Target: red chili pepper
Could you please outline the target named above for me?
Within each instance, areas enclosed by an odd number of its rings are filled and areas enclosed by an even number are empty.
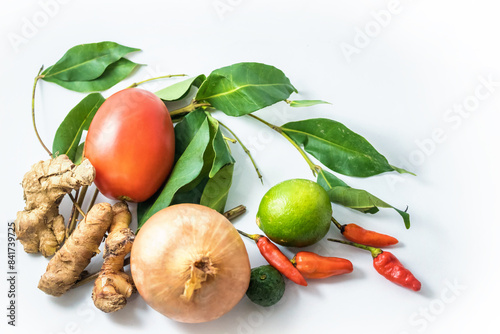
[[[385,247],[399,243],[397,239],[391,236],[373,231],[367,230],[358,225],[353,223],[342,225],[339,223],[332,217],[332,222],[337,226],[344,237],[350,241],[373,247]]]
[[[394,283],[398,284],[415,291],[419,291],[421,288],[421,284],[408,269],[405,268],[396,257],[392,253],[385,251],[381,251],[381,253],[374,257],[373,265],[378,272],[383,276]]]
[[[260,251],[263,256],[268,262],[271,265],[275,268],[286,277],[295,283],[300,285],[307,286],[307,282],[303,276],[298,270],[290,261],[281,251],[281,250],[266,237],[258,234],[253,234],[251,235],[244,232],[238,230],[239,233],[255,241]]]
[[[326,257],[310,252],[302,251],[297,253],[291,261],[303,276],[310,279],[320,279],[343,274],[349,273],[353,271],[353,265],[349,260],[336,257]]]
[[[421,288],[421,284],[409,270],[403,266],[399,260],[391,253],[386,251],[383,251],[379,248],[372,247],[353,242],[328,238],[327,240],[346,244],[370,251],[372,255],[374,268],[384,277],[392,282],[415,291],[419,291]]]

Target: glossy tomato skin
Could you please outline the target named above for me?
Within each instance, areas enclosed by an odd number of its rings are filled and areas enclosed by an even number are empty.
[[[118,92],[109,97],[100,107],[90,125],[86,139],[84,153],[96,170],[95,184],[102,194],[111,199],[124,200],[135,202],[142,202],[154,194],[164,182],[170,173],[173,166],[175,147],[174,128],[168,111],[164,103],[155,95],[148,91],[136,88],[129,88]]]

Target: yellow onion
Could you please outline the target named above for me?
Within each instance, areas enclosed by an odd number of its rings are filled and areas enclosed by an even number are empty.
[[[216,211],[204,206],[193,204],[181,204],[168,207],[154,214],[142,227],[138,233],[131,252],[131,271],[138,292],[153,309],[174,320],[189,323],[196,323],[214,320],[228,312],[238,303],[245,294],[249,284],[251,270],[248,255],[244,244],[236,229],[225,217]]]

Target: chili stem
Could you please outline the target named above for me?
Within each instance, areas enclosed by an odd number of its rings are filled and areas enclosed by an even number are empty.
[[[141,84],[151,81],[160,79],[176,77],[188,76],[185,74],[175,74],[173,75],[167,75],[151,78],[141,81],[140,81],[129,86],[126,88],[134,88]]]
[[[331,220],[333,224],[334,222],[334,224],[341,232],[343,231],[343,227],[332,215]]]
[[[327,240],[329,241],[336,242],[352,246],[372,252],[371,253],[373,258],[375,258],[380,254],[382,253],[382,250],[379,248],[368,246],[361,244],[349,241],[342,240],[329,238]]]
[[[247,148],[235,133],[228,127],[224,124],[218,120],[219,124],[227,130],[236,140],[240,145],[249,158],[262,184],[263,184],[263,181],[262,176],[250,152]]]
[[[258,234],[249,234],[238,229],[236,230],[242,235],[252,240],[257,241],[258,241],[258,240],[261,236]]]
[[[316,176],[317,171],[321,168],[312,162],[303,149],[285,133],[281,127],[277,126],[266,121],[252,114],[247,115],[261,122],[279,133],[289,141],[299,152],[308,164],[313,174],[313,176]]]
[[[34,83],[32,93],[32,121],[35,133],[38,140],[47,153],[52,157],[52,153],[46,146],[41,138],[37,129],[35,118],[35,105],[36,87],[39,79],[44,78],[41,74],[43,70],[44,67],[42,66],[34,80]]]

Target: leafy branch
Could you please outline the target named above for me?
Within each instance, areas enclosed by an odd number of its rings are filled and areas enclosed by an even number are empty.
[[[166,183],[155,196],[138,205],[139,226],[154,212],[173,203],[189,202],[206,204],[222,211],[226,201],[232,177],[234,161],[227,142],[230,138],[224,136],[221,129],[227,130],[248,156],[261,182],[262,176],[250,152],[233,130],[213,117],[208,111],[219,110],[228,115],[236,117],[246,115],[262,123],[280,134],[296,149],[306,162],[319,183],[328,193],[332,202],[366,213],[376,213],[379,207],[392,208],[402,216],[406,226],[410,226],[408,213],[397,209],[364,190],[352,188],[328,170],[344,175],[359,177],[368,177],[386,172],[413,173],[392,165],[364,138],[337,121],[321,118],[286,123],[280,126],[272,124],[252,113],[279,102],[286,103],[291,107],[306,107],[330,103],[322,100],[292,100],[289,96],[298,91],[281,70],[269,65],[246,61],[217,69],[207,76],[201,74],[171,85],[154,93],[170,108],[170,103],[190,98],[189,103],[181,108],[169,111],[175,125],[176,154],[175,167]],[[139,65],[127,59],[126,55],[139,49],[126,47],[112,42],[102,42],[80,45],[70,49],[57,63],[38,73],[33,87],[32,106],[33,125],[38,139],[47,153],[52,154],[40,138],[35,122],[35,91],[37,82],[41,79],[78,92],[96,92],[108,89],[129,75]],[[77,163],[81,161],[83,152],[82,134],[88,127],[104,98],[97,92],[86,97],[70,111],[56,133],[53,148],[54,154],[64,153]],[[185,76],[185,74],[175,74],[146,79],[132,84],[131,88],[153,80]],[[73,200],[78,210],[81,195]],[[309,155],[317,159],[324,167],[313,162]]]

